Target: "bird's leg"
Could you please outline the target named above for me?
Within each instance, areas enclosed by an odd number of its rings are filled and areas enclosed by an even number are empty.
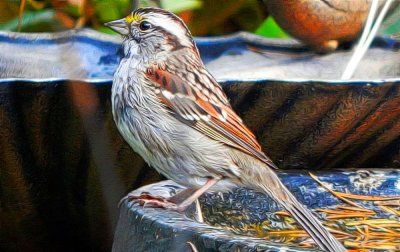
[[[137,201],[140,205],[147,206],[159,207],[176,211],[181,212],[185,211],[188,206],[190,205],[207,190],[219,180],[212,178],[207,181],[203,186],[197,189],[190,188],[184,190],[173,196],[169,198],[166,198],[158,196],[154,196],[146,192],[142,192],[141,195],[136,196],[134,195],[127,196],[128,200]]]
[[[199,188],[195,191],[188,197],[183,201],[177,205],[177,211],[181,212],[185,211],[188,206],[190,205],[197,199],[206,191],[220,180],[216,179],[217,178],[210,178],[203,186]]]
[[[197,189],[193,188],[186,188],[188,189],[183,190],[172,196],[168,198],[169,201],[174,203],[178,205],[178,204],[182,203],[185,199],[189,197],[193,194],[194,194]]]

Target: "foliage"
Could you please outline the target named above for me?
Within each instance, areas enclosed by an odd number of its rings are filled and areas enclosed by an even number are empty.
[[[259,26],[255,32],[258,35],[269,37],[278,38],[284,38],[289,36],[279,27],[279,25],[274,21],[273,17],[270,16]]]
[[[136,6],[160,6],[177,14],[188,24],[193,34],[197,36],[222,35],[244,30],[254,32],[259,35],[268,37],[285,38],[289,36],[275,23],[273,18],[268,16],[268,12],[262,0],[227,0],[221,1],[207,0],[86,0],[1,0],[0,5],[0,30],[6,30],[28,32],[51,32],[74,28],[89,27],[107,33],[114,33],[103,25],[107,21],[118,19],[125,16]],[[381,30],[383,34],[394,34],[400,32],[400,8],[399,6],[383,25]]]
[[[383,34],[393,34],[400,33],[400,4],[391,14],[382,25],[381,30]]]
[[[6,30],[28,32],[48,32],[57,31],[74,28],[89,27],[103,32],[112,33],[110,29],[104,27],[103,23],[112,20],[118,19],[127,15],[136,3],[141,6],[153,6],[158,5],[179,15],[187,22],[194,35],[202,36],[226,34],[243,30],[254,32],[267,16],[265,9],[258,1],[252,0],[227,0],[223,1],[207,0],[161,0],[157,1],[145,0],[134,1],[130,0],[48,0],[42,1],[38,0],[6,0],[0,2],[0,30]],[[260,34],[268,36],[268,25]]]
[[[197,9],[201,7],[202,6],[202,2],[198,0],[188,0],[184,1],[180,0],[162,0],[161,3],[161,7],[167,10],[177,13],[184,12],[182,11]]]

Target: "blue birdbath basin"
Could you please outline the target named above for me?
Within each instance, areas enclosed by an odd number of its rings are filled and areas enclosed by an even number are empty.
[[[110,92],[112,77],[120,58],[120,38],[99,33],[92,30],[72,30],[67,32],[32,34],[0,32],[0,165],[1,169],[0,200],[6,207],[0,213],[2,222],[0,243],[5,250],[66,251],[109,251],[114,240],[113,251],[311,251],[313,246],[276,204],[266,197],[245,189],[238,189],[228,194],[208,194],[200,199],[203,222],[199,223],[199,216],[194,209],[184,214],[180,214],[160,209],[144,208],[125,201],[119,210],[116,206],[118,202],[128,191],[163,179],[145,164],[120,137],[112,118],[110,104]],[[336,231],[348,248],[354,246],[355,227],[320,209],[340,210],[343,203],[315,181],[304,170],[315,172],[319,179],[338,192],[365,195],[399,196],[399,174],[395,169],[400,167],[400,41],[377,37],[352,79],[345,81],[338,80],[351,54],[350,50],[342,48],[331,54],[322,55],[313,53],[295,41],[265,39],[245,32],[230,36],[213,38],[196,38],[205,65],[221,84],[235,110],[254,133],[265,151],[282,171],[279,176],[300,201],[311,208]],[[378,218],[398,222],[396,202],[383,208],[373,202],[353,200],[357,203],[371,209],[378,215],[365,214],[370,218]],[[149,185],[132,193],[146,190],[155,194],[171,195],[181,188],[168,181]],[[278,229],[298,231],[297,236],[275,235]],[[370,226],[366,231],[364,223],[360,230],[370,234],[378,231]],[[387,246],[396,246],[396,240],[385,240]]]
[[[319,251],[306,235],[295,235],[300,228],[296,226],[292,219],[282,213],[282,208],[274,202],[269,197],[245,188],[238,188],[229,193],[206,194],[200,198],[200,213],[197,212],[194,206],[184,214],[173,212],[167,210],[140,206],[125,199],[121,207],[119,220],[114,240],[113,251],[189,251],[194,248],[200,251]],[[393,203],[396,209],[400,208],[400,175],[398,170],[355,170],[351,171],[341,171],[319,172],[315,174],[327,187],[332,188],[336,191],[350,193],[354,195],[371,196],[398,197],[393,201],[380,201],[352,200],[365,210],[374,211],[374,214],[368,215],[367,220],[388,221],[399,224],[400,216],[379,207],[382,202],[386,204]],[[353,224],[365,217],[331,218],[335,216],[327,211],[337,209],[337,215],[346,208],[350,209],[355,207],[344,202],[322,187],[306,173],[297,172],[283,172],[279,174],[282,180],[299,200],[313,210],[322,221],[333,230],[337,230],[336,235],[348,248],[358,248],[357,244],[363,244],[367,247],[372,248],[374,243],[368,240],[363,233],[358,231]],[[137,196],[142,192],[149,192],[154,195],[166,197],[173,195],[183,187],[170,181],[165,181],[143,187],[130,193]],[[389,239],[395,247],[400,245],[399,239]],[[389,242],[385,238],[379,237],[381,243]],[[362,217],[363,213],[352,211]],[[287,234],[292,230],[292,235]]]

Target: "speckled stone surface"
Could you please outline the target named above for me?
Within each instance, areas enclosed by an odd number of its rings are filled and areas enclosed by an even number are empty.
[[[280,243],[269,240],[254,238],[251,231],[240,232],[247,226],[268,220],[279,226],[279,220],[274,221],[273,212],[282,209],[267,196],[244,188],[238,188],[229,193],[219,194],[207,194],[200,198],[200,202],[206,224],[197,222],[193,219],[194,206],[185,214],[149,207],[144,207],[125,200],[120,208],[120,216],[114,239],[113,251],[192,251],[187,243],[191,243],[200,251],[315,251],[310,248],[306,249],[298,247],[294,244]],[[400,172],[396,170],[356,170],[352,171],[342,171],[320,172],[316,175],[336,191],[348,192],[363,195],[400,196]],[[318,185],[307,173],[291,172],[279,173],[282,180],[299,200],[311,209],[332,207],[342,202]],[[149,192],[154,195],[167,197],[176,193],[181,187],[171,181],[164,181],[135,190],[130,194],[137,195],[144,191]],[[371,202],[356,202],[378,211],[379,217],[395,219],[399,222],[399,217],[391,216],[378,210]]]
[[[283,251],[281,245],[269,243],[260,239],[247,236],[239,236],[229,231],[194,221],[183,214],[155,208],[144,208],[135,204],[125,201],[121,207],[118,224],[114,238],[113,249],[114,252],[134,251],[152,252],[187,251],[192,251],[188,243],[192,243],[198,251],[269,251],[274,252]],[[166,196],[175,191],[179,186],[171,181],[163,181],[134,191],[133,194],[140,194],[141,191],[150,191],[153,195]],[[286,247],[284,251],[311,251]]]

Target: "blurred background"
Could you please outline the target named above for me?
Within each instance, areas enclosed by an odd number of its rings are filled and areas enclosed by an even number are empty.
[[[0,2],[0,30],[6,30],[28,32],[52,32],[75,28],[89,27],[105,33],[114,33],[102,24],[108,21],[118,19],[127,15],[137,6],[159,6],[178,14],[189,26],[194,36],[222,35],[244,30],[275,37],[285,37],[287,36],[274,22],[272,18],[268,18],[268,12],[263,1],[251,0],[229,0],[223,1],[201,0],[166,0],[154,1],[110,0],[6,0]]]
[[[52,86],[31,85],[20,83],[1,87],[0,94],[0,251],[110,251],[118,211],[116,207],[118,200],[130,190],[163,179],[160,175],[146,165],[121,138],[116,129],[110,113],[110,84],[93,86],[85,83],[71,81]],[[282,17],[276,10],[276,0],[170,0],[148,1],[116,0],[0,0],[0,31],[8,31],[29,33],[65,31],[71,29],[90,28],[103,33],[114,34],[104,23],[127,16],[136,6],[159,6],[178,14],[188,25],[194,36],[220,36],[242,31],[246,31],[270,38],[291,39],[292,32],[285,32],[277,23],[285,27],[285,21],[275,21],[274,17]],[[400,10],[397,6],[381,26],[380,35],[398,37],[400,30]],[[282,0],[281,2],[295,2],[298,0]],[[369,0],[358,0],[363,4]]]
[[[156,1],[144,0],[2,0],[0,4],[0,30],[27,32],[53,32],[76,28],[88,27],[106,33],[114,33],[102,24],[106,22],[124,17],[138,6],[158,6],[178,14],[189,26],[194,36],[211,36],[228,34],[239,31],[249,31],[266,37],[287,38],[288,36],[276,23],[269,10],[275,1],[261,0],[227,0],[223,1],[203,0],[160,0]],[[400,32],[400,14],[397,9],[387,20],[381,28],[381,33],[390,35]],[[353,5],[357,6],[358,1],[354,1]],[[327,1],[335,3],[339,1]],[[363,2],[371,0],[360,0]],[[286,0],[284,2],[291,2]]]

